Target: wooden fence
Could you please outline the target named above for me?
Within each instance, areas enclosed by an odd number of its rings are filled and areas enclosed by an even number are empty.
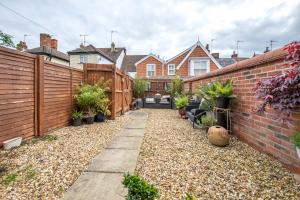
[[[18,51],[6,48],[0,48],[0,147],[3,141],[19,136],[26,138],[44,135],[55,129],[69,125],[71,118],[71,113],[74,108],[75,103],[73,98],[77,86],[86,81],[86,83],[95,84],[102,76],[106,79],[112,79],[111,91],[109,93],[111,100],[112,119],[122,114],[129,109],[132,99],[132,79],[113,65],[95,65],[89,64],[85,66],[84,71],[43,60],[44,57]]]
[[[84,64],[84,82],[88,84],[93,84],[97,83],[100,78],[104,76],[104,80],[108,80],[111,79],[112,81],[109,93],[109,97],[111,101],[111,110],[112,116],[110,117],[114,120],[116,116],[119,116],[124,113],[130,109],[130,105],[132,101],[132,89],[133,79],[120,70],[114,65],[106,64]]]

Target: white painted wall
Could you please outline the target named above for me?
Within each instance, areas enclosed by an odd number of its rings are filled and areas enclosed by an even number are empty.
[[[127,72],[128,75],[133,78],[136,78],[137,72]]]
[[[101,64],[113,64],[112,62],[107,59],[103,57],[98,54],[88,54],[88,63]],[[70,66],[73,67],[80,69],[83,69],[83,65],[84,64],[80,63],[80,54],[75,54],[77,55],[70,55]]]
[[[70,67],[69,66],[69,62],[58,58],[52,57],[51,60],[51,62],[59,64],[66,66]],[[44,56],[44,60],[48,60],[49,62],[50,57],[46,56]]]

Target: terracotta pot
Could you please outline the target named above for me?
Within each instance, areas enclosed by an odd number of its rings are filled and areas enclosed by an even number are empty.
[[[230,137],[227,130],[224,128],[220,126],[213,126],[209,128],[208,133],[208,138],[211,144],[222,147],[228,145],[229,143],[229,139]]]
[[[178,111],[182,118],[185,118],[186,116],[186,112],[185,108],[180,108]]]

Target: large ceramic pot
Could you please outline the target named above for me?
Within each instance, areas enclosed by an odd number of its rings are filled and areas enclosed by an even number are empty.
[[[227,97],[224,97],[220,96],[222,97],[217,97],[216,100],[216,107],[226,109],[229,107],[230,101],[231,98]]]
[[[102,113],[97,113],[95,116],[95,117],[94,121],[97,122],[104,122],[105,120],[105,115]]]
[[[228,145],[229,143],[229,139],[230,137],[227,130],[224,128],[220,126],[213,126],[209,128],[208,133],[208,138],[211,144],[222,147]]]

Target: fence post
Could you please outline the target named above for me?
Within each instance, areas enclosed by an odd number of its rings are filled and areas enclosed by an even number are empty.
[[[44,121],[45,123],[44,116],[45,118],[44,113],[44,57],[39,55],[40,56],[37,56],[37,97],[37,135],[39,136],[43,135],[44,131]]]
[[[111,97],[112,101],[111,108],[111,119],[113,119],[113,121],[116,117],[116,69],[115,65],[112,65],[112,82]]]
[[[71,103],[70,101],[71,109],[72,110],[73,108],[73,73],[71,72],[73,72],[71,68],[70,69],[70,97]],[[72,111],[71,112],[72,115]]]
[[[125,80],[123,72],[121,78],[121,82],[122,86],[121,84],[122,88],[121,86],[122,90],[122,109],[121,114],[124,114],[125,112],[124,106],[125,100],[124,92],[125,88],[124,89],[125,84]]]
[[[83,65],[84,79],[84,83],[87,84],[87,80],[88,76],[87,71],[87,64],[85,64]]]

